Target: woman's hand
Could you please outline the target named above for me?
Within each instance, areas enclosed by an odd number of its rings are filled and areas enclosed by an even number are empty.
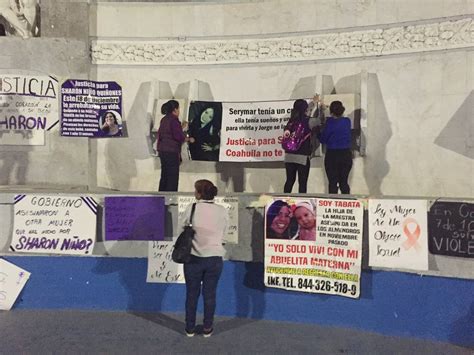
[[[183,130],[187,130],[188,126],[188,122],[187,121],[183,121],[182,123],[181,121],[181,126]]]
[[[201,145],[202,150],[205,151],[210,152],[216,150],[220,149],[219,148],[219,144],[218,144],[214,146],[212,146],[212,145],[208,143],[205,143]]]
[[[185,139],[185,141],[189,143],[193,143],[195,142],[195,138],[187,136]]]

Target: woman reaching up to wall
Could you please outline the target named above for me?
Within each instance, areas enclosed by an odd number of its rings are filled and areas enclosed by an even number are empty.
[[[348,179],[352,166],[351,135],[351,122],[349,118],[343,116],[345,109],[341,101],[333,101],[330,105],[330,112],[331,116],[327,119],[320,135],[320,139],[321,143],[326,144],[325,164],[325,168],[329,184],[329,194],[337,194],[339,188],[342,194],[350,194],[350,187],[348,183]]]

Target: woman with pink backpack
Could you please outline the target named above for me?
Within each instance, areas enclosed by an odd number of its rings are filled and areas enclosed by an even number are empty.
[[[307,193],[307,184],[310,168],[310,157],[312,153],[311,139],[313,124],[310,125],[309,117],[307,116],[308,104],[306,100],[299,99],[294,102],[289,121],[284,129],[282,147],[285,151],[285,155],[284,159],[286,172],[286,181],[284,187],[284,193],[291,193],[298,174],[299,193]]]

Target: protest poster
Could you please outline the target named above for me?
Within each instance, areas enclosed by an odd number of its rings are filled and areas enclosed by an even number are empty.
[[[174,245],[174,241],[154,241],[149,243],[148,256],[147,278],[146,282],[151,283],[185,283],[184,277],[183,264],[174,263],[171,257]]]
[[[305,292],[331,294],[354,298],[358,298],[360,294],[361,253],[363,221],[363,206],[358,200],[306,199],[291,197],[276,197],[265,206],[265,286]]]
[[[258,161],[283,161],[284,157],[284,152],[281,146],[281,141],[284,128],[289,118],[293,105],[293,101],[282,101],[250,102],[247,103],[239,102],[228,102],[222,104],[222,119],[221,140],[219,160],[222,161],[243,162]]]
[[[40,253],[82,255],[91,254],[95,243],[97,216],[97,203],[90,197],[81,197],[54,195],[16,195],[14,199],[14,215],[13,232],[10,250],[14,252],[27,253]]]
[[[191,160],[208,161],[218,161],[220,153],[222,117],[222,103],[218,102],[200,101],[192,101],[189,107],[188,119],[189,123],[187,132],[190,139],[188,144],[189,150],[189,155]]]
[[[146,196],[135,197],[115,196],[111,197],[105,197],[105,241],[120,240],[143,240],[147,241],[158,240],[164,240],[164,226],[165,206],[164,197]]]
[[[224,206],[228,212],[229,220],[229,224],[227,228],[226,233],[223,240],[227,243],[238,244],[238,225],[239,221],[238,216],[238,197],[228,196],[216,196],[214,199],[214,203]],[[196,202],[195,196],[178,196],[178,218],[180,222],[184,217],[185,212],[188,205]],[[182,231],[178,231],[178,235],[179,233]]]
[[[436,201],[431,207],[428,214],[428,239],[429,250],[431,254],[443,255],[457,257],[474,258],[474,204],[462,202],[452,202]]]
[[[0,310],[10,310],[15,302],[18,296],[22,290],[28,280],[30,276],[30,273],[7,261],[3,259],[0,259]]]
[[[15,74],[0,72],[0,145],[45,145],[45,131],[49,130],[55,126],[59,121],[58,110],[58,82],[53,76],[41,75]]]
[[[427,201],[423,200],[391,200],[369,199],[369,265],[377,267],[398,268],[421,270],[428,270],[427,213]]]
[[[61,135],[75,137],[96,137],[101,138],[118,137],[122,136],[123,119],[122,110],[122,88],[118,83],[109,81],[105,82],[100,81],[81,80],[69,79],[64,82],[61,87]]]

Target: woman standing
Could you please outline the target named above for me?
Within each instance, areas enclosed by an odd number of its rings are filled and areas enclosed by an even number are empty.
[[[352,167],[351,134],[351,122],[349,118],[342,116],[345,110],[341,101],[333,101],[330,105],[330,112],[331,116],[327,119],[324,127],[321,132],[320,137],[321,143],[326,144],[325,164],[325,168],[329,184],[329,194],[337,194],[339,188],[342,194],[350,194],[350,187],[348,183],[348,177]]]
[[[284,137],[288,137],[293,133],[297,126],[303,126],[302,133],[301,133],[305,138],[299,148],[295,151],[286,150],[284,159],[286,172],[286,181],[284,187],[284,193],[291,193],[294,184],[296,179],[296,175],[298,174],[299,193],[306,193],[307,189],[307,184],[310,168],[311,142],[310,138],[311,132],[308,118],[306,114],[308,107],[307,100],[299,99],[294,102],[289,121],[285,127],[283,135]]]
[[[183,130],[186,126],[186,123],[180,124],[179,117],[179,103],[175,100],[170,100],[161,106],[161,113],[166,115],[161,120],[157,136],[157,150],[159,154],[161,165],[161,176],[159,186],[159,191],[178,191],[179,173],[179,167],[181,160],[181,146],[186,139]]]
[[[217,194],[217,187],[207,180],[197,180],[195,184],[195,195],[197,202],[192,222],[192,226],[195,231],[191,253],[191,262],[184,264],[184,273],[186,285],[186,326],[185,331],[187,336],[191,337],[195,335],[197,305],[202,286],[202,291],[204,302],[204,310],[203,333],[204,337],[210,337],[213,331],[213,323],[216,304],[216,290],[223,266],[222,257],[225,251],[222,245],[224,234],[228,224],[228,214],[224,207],[213,202],[214,198]],[[182,225],[190,218],[192,204],[187,209],[183,218]]]

